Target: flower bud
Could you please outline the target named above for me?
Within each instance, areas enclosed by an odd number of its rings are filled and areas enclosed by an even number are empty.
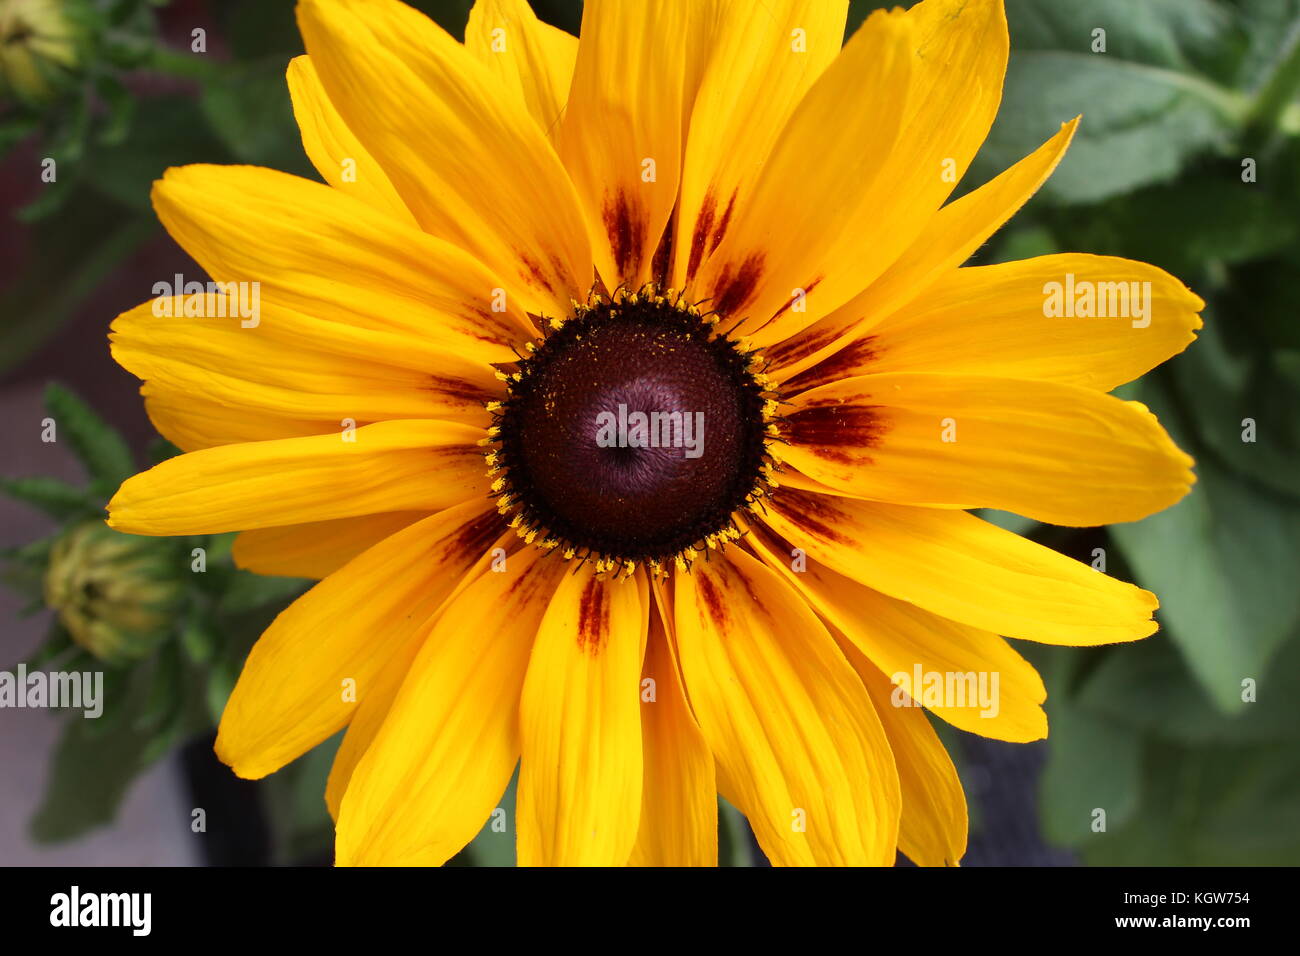
[[[56,542],[45,574],[45,599],[77,644],[105,662],[118,663],[147,656],[170,632],[184,598],[184,586],[178,574],[174,548],[166,541],[118,533],[99,521],[75,526]]]
[[[78,27],[69,13],[71,0],[0,0],[0,98],[12,97],[29,104],[38,104],[49,100],[69,85],[81,58]]]

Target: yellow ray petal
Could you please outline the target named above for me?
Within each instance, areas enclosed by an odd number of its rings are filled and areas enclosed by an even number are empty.
[[[490,366],[446,354],[419,370],[387,363],[373,340],[387,338],[371,330],[337,327],[348,334],[311,341],[311,334],[288,338],[270,329],[245,328],[226,296],[202,295],[203,317],[188,316],[183,309],[196,301],[183,296],[148,301],[116,318],[110,337],[113,358],[131,373],[168,391],[195,392],[225,406],[242,408],[250,418],[265,412],[287,419],[325,421],[322,431],[349,417],[355,421],[375,421],[393,418],[439,418],[488,426],[490,419],[483,405],[501,391]]]
[[[700,267],[725,236],[735,210],[747,204],[757,176],[795,106],[840,51],[848,8],[847,0],[769,0],[760,7],[744,2],[724,3],[693,108],[685,148],[673,247],[674,265],[671,286],[682,289],[693,281]]]
[[[839,379],[870,373],[926,371],[1045,380],[1106,391],[1132,380],[1186,348],[1202,324],[1198,313],[1205,304],[1178,280],[1154,266],[1119,258],[1065,253],[1009,263],[954,270],[913,301],[872,328],[869,333],[786,383],[786,392],[795,393]],[[1077,305],[1099,295],[1108,317],[1077,315]],[[1051,311],[1070,293],[1070,315]]]
[[[628,864],[632,866],[716,866],[718,861],[718,818],[713,758],[686,701],[660,608],[650,615],[650,626],[642,677],[641,718],[643,758],[643,787],[638,834]]]
[[[1089,645],[1129,641],[1145,637],[1158,629],[1151,616],[1159,604],[1153,594],[1112,578],[1088,566],[961,511],[877,503],[782,489],[770,502],[764,520],[788,542],[839,573],[879,591],[949,619],[1007,636],[1054,644]]]
[[[401,359],[431,361],[434,372],[455,358],[463,362],[508,362],[516,359],[511,347],[531,336],[532,325],[513,295],[496,293],[507,286],[480,262],[448,243],[405,226],[344,192],[301,178],[258,167],[189,166],[169,169],[153,188],[154,209],[170,234],[217,282],[256,282],[265,315],[252,332],[316,345],[352,333],[349,341],[383,347],[383,359],[406,368]],[[389,335],[356,337],[349,326]]]
[[[991,127],[999,105],[1008,52],[1008,34],[1001,0],[924,0],[904,14],[911,29],[910,76],[898,138],[877,178],[861,185],[867,189],[856,202],[860,214],[846,222],[840,236],[831,235],[816,288],[800,285],[807,293],[800,312],[790,307],[764,328],[742,327],[742,334],[751,334],[756,345],[765,346],[780,341],[846,302],[887,269],[919,233],[965,173]],[[783,136],[794,135],[794,124]]]
[[[281,613],[253,647],[223,714],[216,744],[217,755],[241,776],[255,779],[271,773],[336,732],[350,720],[358,700],[373,692],[376,674],[390,657],[412,654],[425,621],[500,533],[502,521],[488,502],[470,502],[431,516],[377,544],[322,581]]]
[[[692,298],[708,298],[708,307],[725,317],[744,318],[739,334],[749,335],[790,309],[809,320],[841,302],[882,270],[897,252],[887,253],[887,243],[876,241],[872,254],[858,253],[852,265],[838,256],[838,240],[856,223],[873,218],[873,184],[885,168],[903,117],[911,77],[914,37],[912,21],[900,12],[875,11],[808,91],[781,132],[744,208],[738,208],[725,236],[697,277]]]
[[[746,814],[768,858],[776,865],[893,865],[899,813],[898,777],[884,732],[864,688],[826,630],[795,591],[755,559],[735,548],[695,563],[690,573],[675,576],[676,628],[682,670],[690,700],[725,781],[728,797]]]
[[[308,56],[302,55],[290,61],[287,77],[295,118],[300,130],[304,151],[323,179],[332,186],[356,196],[368,205],[412,226],[417,226],[414,217],[398,195],[387,175],[347,126],[329,99]]]
[[[831,314],[763,351],[772,367],[768,374],[776,381],[784,381],[840,349],[919,294],[951,270],[957,268],[1028,200],[1049,176],[1063,156],[1078,125],[1077,117],[1034,152],[988,183],[941,208],[896,262],[878,279]]]
[[[337,820],[340,806],[357,765],[382,727],[399,690],[407,675],[420,645],[419,641],[405,642],[384,664],[371,680],[369,693],[360,699],[332,764],[326,787],[325,800],[332,818]],[[514,531],[507,531],[472,565],[462,573],[452,590],[443,600],[444,607],[494,566],[500,566],[523,547],[522,541]]]
[[[440,510],[488,493],[482,451],[476,444],[483,430],[455,423],[413,420],[376,423],[346,433],[221,446],[180,455],[126,481],[109,503],[109,525],[127,533],[151,535],[200,534],[297,524],[400,510]]]
[[[997,675],[996,709],[982,707],[976,697],[960,701],[931,703],[931,710],[954,726],[985,737],[1016,742],[1037,740],[1047,736],[1047,719],[1042,707],[1047,692],[1037,671],[997,634],[951,621],[867,587],[805,556],[794,553],[794,546],[759,521],[749,521],[748,540],[764,562],[783,574],[807,599],[819,614],[886,675],[906,674],[909,686],[917,666],[923,673]],[[986,677],[986,686],[992,687],[991,677]]]
[[[626,580],[596,575],[591,565],[583,565],[560,581],[537,632],[520,701],[520,737],[522,753],[518,793],[518,861],[520,865],[624,865],[636,839],[642,791],[642,741],[639,685],[647,631],[648,585],[643,573]]]
[[[617,0],[589,0],[584,6],[579,48],[569,99],[557,140],[559,151],[581,198],[597,269],[610,289],[623,283],[635,289],[650,278],[653,258],[674,206],[679,182],[682,140],[689,104],[684,88],[692,38],[699,30],[699,21],[712,7],[711,3],[691,4],[668,0],[627,3]]]
[[[571,297],[584,295],[592,278],[591,258],[575,191],[548,139],[504,81],[425,15],[394,0],[303,0],[297,7],[299,25],[309,54],[331,99],[352,130],[378,160],[423,229],[472,253],[503,279],[526,311],[555,316],[567,311]]]
[[[538,20],[526,0],[477,0],[471,10],[465,32],[465,47],[500,79],[503,85],[517,91],[540,128],[551,138],[557,132],[561,115],[566,105],[579,43],[578,38]]]
[[[918,866],[955,866],[967,850],[968,814],[963,788],[952,760],[920,707],[901,707],[894,704],[894,688],[886,677],[850,643],[842,642],[840,646],[865,685],[885,729],[898,768],[902,805],[899,829],[899,849]]]
[[[531,547],[508,560],[504,572],[487,571],[449,602],[436,618],[382,726],[353,772],[339,811],[335,856],[339,865],[440,865],[470,841],[488,818],[510,778],[519,756],[519,700],[533,640],[552,594],[568,565]]]
[[[777,453],[805,474],[839,491],[872,499],[907,504],[998,508],[1061,525],[1086,526],[1137,520],[1174,504],[1190,490],[1192,460],[1178,449],[1146,407],[1080,386],[985,376],[898,372],[844,379],[795,396],[781,425],[786,444]]]
[[[341,423],[334,421],[289,419],[264,413],[250,415],[246,408],[227,406],[187,391],[164,389],[147,381],[141,388],[146,410],[151,422],[161,435],[184,451],[194,451],[219,445],[315,435],[328,432],[336,435]]]
[[[265,575],[322,579],[377,543],[427,516],[426,512],[408,511],[369,515],[248,531],[237,535],[233,548],[233,557],[238,567]]]

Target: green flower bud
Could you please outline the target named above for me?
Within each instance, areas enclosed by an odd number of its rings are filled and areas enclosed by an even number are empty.
[[[46,102],[67,87],[82,57],[81,32],[70,13],[73,0],[0,0],[0,97],[12,96],[31,105]]]
[[[185,595],[174,548],[164,541],[116,532],[101,522],[90,522],[73,527],[54,544],[45,576],[45,601],[55,611],[75,642],[103,661],[118,663],[147,656],[171,632]]]

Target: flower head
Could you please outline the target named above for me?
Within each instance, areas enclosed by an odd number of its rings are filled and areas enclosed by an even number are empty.
[[[1080,645],[1136,640],[1154,632],[1155,597],[969,514],[985,506],[1071,526],[1133,520],[1175,503],[1191,486],[1190,464],[1144,407],[1106,394],[1186,347],[1202,302],[1160,269],[1125,260],[1071,254],[969,269],[961,264],[1038,189],[1065,152],[1077,119],[995,180],[949,202],[997,114],[1009,40],[1000,0],[934,0],[871,16],[842,47],[847,1],[587,0],[580,40],[539,22],[523,0],[478,0],[462,44],[396,0],[303,0],[297,11],[307,50],[288,75],[305,149],[326,184],[250,167],[171,169],[154,189],[154,207],[171,234],[221,286],[142,305],[113,323],[113,356],[141,379],[154,425],[188,452],[126,482],[109,505],[112,526],[152,535],[240,531],[235,558],[252,570],[322,579],[273,623],[252,652],[223,717],[216,750],[243,777],[267,775],[346,726],[328,789],[340,863],[444,863],[480,830],[518,764],[517,846],[521,863],[715,863],[717,793],[745,812],[770,859],[780,864],[892,863],[898,849],[921,864],[956,863],[966,848],[966,807],[959,780],[923,710],[966,730],[1014,742],[1046,736],[1042,680],[1005,638]]]

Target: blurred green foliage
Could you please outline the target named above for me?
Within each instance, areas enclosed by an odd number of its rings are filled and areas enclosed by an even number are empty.
[[[1109,571],[1137,581],[1160,596],[1161,634],[1137,645],[1089,649],[1020,647],[1042,666],[1049,687],[1050,755],[1039,802],[1045,835],[1095,864],[1300,863],[1300,477],[1300,247],[1300,3],[1295,0],[1095,0],[1067,5],[1046,0],[1007,0],[1013,48],[1002,112],[971,176],[978,183],[1038,145],[1066,118],[1083,113],[1081,130],[1064,162],[1037,198],[983,253],[986,262],[1063,250],[1118,255],[1153,262],[1178,276],[1206,300],[1202,335],[1186,352],[1121,392],[1148,405],[1197,462],[1198,485],[1182,503],[1145,521],[1108,528]],[[1095,808],[1107,811],[1106,833],[1092,831]],[[1106,52],[1093,52],[1097,29],[1105,30]],[[1243,700],[1245,681],[1254,682],[1254,701]]]
[[[53,478],[0,479],[0,493],[47,513],[60,527],[46,538],[1,552],[3,583],[28,599],[27,615],[49,606],[57,612],[46,638],[25,663],[28,670],[103,671],[103,714],[89,720],[77,709],[63,715],[63,729],[43,798],[30,827],[37,841],[70,839],[111,820],[134,777],[173,748],[215,726],[252,642],[286,604],[303,591],[306,581],[258,576],[235,568],[229,554],[234,535],[202,535],[179,538],[147,538],[115,532],[103,522],[104,505],[121,481],[139,469],[123,438],[72,392],[50,384],[45,398],[51,439],[69,444],[89,475],[84,488]],[[160,438],[151,451],[150,465],[178,453]]]

